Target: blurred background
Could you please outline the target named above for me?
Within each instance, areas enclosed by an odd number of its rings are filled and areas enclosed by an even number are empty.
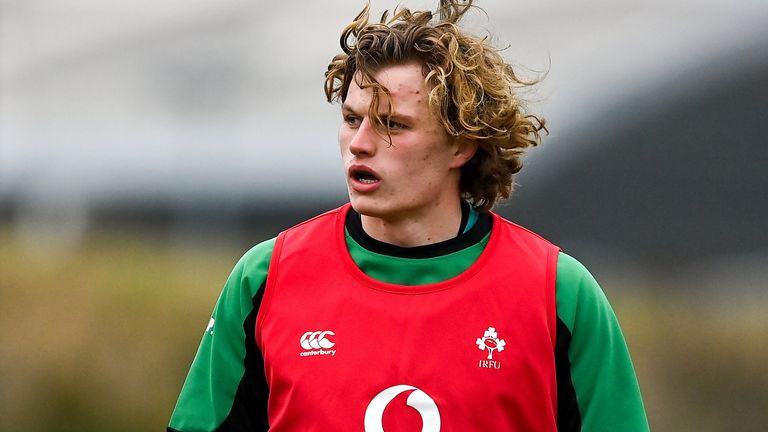
[[[142,0],[105,2],[90,0],[0,1],[0,431],[163,430],[224,280],[243,251],[305,218],[345,202],[346,192],[337,146],[338,108],[323,101],[323,71],[338,48],[340,29],[358,13],[363,1],[297,2]],[[652,428],[658,431],[763,431],[768,421],[768,109],[768,2],[761,0],[542,1],[532,2],[480,2],[488,14],[474,13],[466,23],[475,34],[489,34],[524,77],[545,79],[523,95],[531,111],[545,116],[551,134],[527,158],[513,200],[497,208],[500,213],[542,234],[585,263],[597,277],[619,315],[635,363]],[[436,2],[412,1],[406,6],[433,9]],[[377,0],[372,7],[377,12],[396,4]]]

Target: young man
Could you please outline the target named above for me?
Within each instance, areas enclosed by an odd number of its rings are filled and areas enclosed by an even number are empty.
[[[401,11],[370,25],[367,6],[342,33],[342,54],[333,59],[325,76],[328,100],[340,100],[343,119],[339,139],[351,203],[292,228],[248,251],[236,266],[224,288],[168,426],[171,431],[574,431],[646,431],[648,426],[628,352],[615,317],[600,288],[583,266],[548,242],[490,212],[497,200],[508,197],[523,149],[537,143],[543,124],[535,117],[524,114],[513,90],[523,84],[486,40],[466,35],[455,25],[470,5],[444,2],[437,17],[428,12]]]

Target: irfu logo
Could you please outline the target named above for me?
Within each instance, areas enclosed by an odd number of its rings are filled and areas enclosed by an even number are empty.
[[[491,360],[493,356],[493,352],[496,351],[500,352],[504,350],[506,343],[503,339],[499,339],[495,327],[490,327],[484,332],[484,336],[481,338],[477,338],[476,343],[480,350],[487,350],[488,354],[487,359]]]

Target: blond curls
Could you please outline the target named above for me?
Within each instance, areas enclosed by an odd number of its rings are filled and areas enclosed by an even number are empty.
[[[524,150],[540,143],[540,131],[546,131],[543,119],[524,112],[516,93],[518,89],[536,83],[518,78],[511,67],[488,41],[462,32],[456,24],[472,6],[472,1],[442,1],[437,18],[432,12],[397,9],[390,15],[387,10],[375,24],[369,21],[370,5],[366,6],[342,32],[340,43],[343,52],[332,59],[325,75],[325,92],[329,102],[345,100],[351,81],[356,78],[361,88],[372,88],[372,98],[368,114],[377,128],[386,134],[386,123],[376,109],[382,93],[389,99],[389,91],[379,84],[373,75],[384,67],[414,62],[422,65],[426,85],[429,90],[429,107],[438,117],[448,134],[455,138],[476,141],[479,145],[478,153],[461,168],[460,191],[478,210],[489,211],[499,200],[509,198],[513,188],[512,176],[522,168],[521,158]],[[390,116],[393,111],[390,103]]]

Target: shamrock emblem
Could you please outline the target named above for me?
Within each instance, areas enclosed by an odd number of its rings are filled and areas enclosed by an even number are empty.
[[[483,338],[477,338],[476,343],[480,350],[488,349],[488,355],[487,359],[492,359],[493,351],[495,350],[499,352],[504,350],[506,343],[503,339],[499,339],[495,327],[489,327],[484,333]]]

